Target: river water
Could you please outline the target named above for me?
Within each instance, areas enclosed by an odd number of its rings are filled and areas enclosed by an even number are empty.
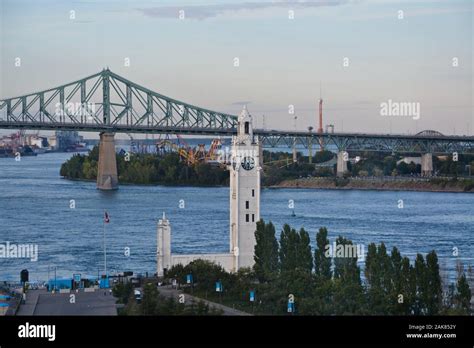
[[[45,280],[56,268],[57,276],[72,277],[72,273],[80,273],[84,276],[95,276],[103,267],[103,216],[106,209],[111,221],[106,227],[107,263],[109,271],[155,272],[156,223],[165,211],[172,225],[172,252],[179,253],[227,252],[229,248],[229,191],[227,187],[212,188],[121,185],[117,192],[104,192],[97,190],[94,182],[77,182],[60,179],[59,166],[73,154],[67,153],[51,153],[32,157],[23,157],[20,162],[10,158],[0,158],[0,243],[38,244],[38,258],[36,262],[23,258],[0,258],[0,280],[18,281],[20,270],[27,268],[30,273],[30,280]],[[450,280],[454,279],[456,262],[473,263],[474,253],[474,195],[469,193],[436,193],[426,192],[295,189],[263,189],[261,197],[261,217],[276,224],[278,233],[285,222],[296,228],[303,227],[309,232],[314,246],[316,232],[320,226],[328,227],[331,244],[339,234],[366,248],[370,242],[385,242],[389,250],[396,245],[403,254],[413,259],[417,252],[426,253],[435,249],[440,259],[440,263]],[[294,201],[294,217],[289,206],[290,199]],[[127,247],[131,255],[124,255]],[[403,208],[398,207],[403,199]],[[180,208],[180,200],[185,206]]]

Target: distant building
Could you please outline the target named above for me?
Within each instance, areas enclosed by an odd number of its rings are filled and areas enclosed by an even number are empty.
[[[32,146],[38,148],[45,148],[49,146],[49,144],[46,137],[41,137],[37,135],[26,135],[24,139],[25,139],[24,143],[27,145]]]
[[[421,157],[405,157],[398,161],[397,160],[397,165],[398,165],[403,162],[407,164],[410,164],[412,162],[417,165],[421,165]]]
[[[57,150],[58,148],[58,144],[56,135],[51,135],[53,136],[48,137],[48,142],[52,150]]]
[[[51,137],[50,139],[50,143],[55,143],[54,149],[60,151],[65,151],[72,147],[76,146],[78,144],[83,142],[83,137],[79,135],[77,131],[56,131],[55,134],[55,139],[54,141]]]

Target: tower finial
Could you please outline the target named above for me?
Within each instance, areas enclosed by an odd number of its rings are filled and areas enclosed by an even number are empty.
[[[165,213],[163,210],[163,215],[162,219],[165,220],[166,218]]]

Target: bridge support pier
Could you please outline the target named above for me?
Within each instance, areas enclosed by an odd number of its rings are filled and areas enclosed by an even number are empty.
[[[337,155],[337,168],[336,173],[337,177],[343,177],[345,173],[347,173],[348,170],[347,165],[348,157],[348,153],[345,151],[339,151]]]
[[[421,156],[421,175],[427,177],[432,176],[433,174],[433,158],[431,153],[426,153]]]
[[[104,190],[114,190],[118,189],[118,175],[117,168],[115,147],[114,138],[114,133],[104,133],[100,133],[99,154],[99,158],[97,180],[97,189]]]
[[[296,163],[297,162],[297,158],[296,141],[296,137],[294,137],[293,140],[292,153],[292,157],[293,163]]]

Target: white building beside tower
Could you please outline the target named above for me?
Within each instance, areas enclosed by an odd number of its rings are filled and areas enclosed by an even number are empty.
[[[219,254],[193,254],[187,255],[171,254],[171,227],[169,221],[163,213],[163,218],[159,220],[157,230],[157,275],[162,277],[166,269],[178,264],[185,265],[197,259],[202,259],[211,261],[221,265],[226,271],[233,272],[243,267],[252,267],[254,263],[254,252],[256,223],[260,218],[260,177],[262,169],[260,165],[260,145],[257,138],[253,137],[252,118],[245,106],[238,118],[238,133],[232,139],[231,155],[227,167],[230,172],[230,248],[229,253]]]

